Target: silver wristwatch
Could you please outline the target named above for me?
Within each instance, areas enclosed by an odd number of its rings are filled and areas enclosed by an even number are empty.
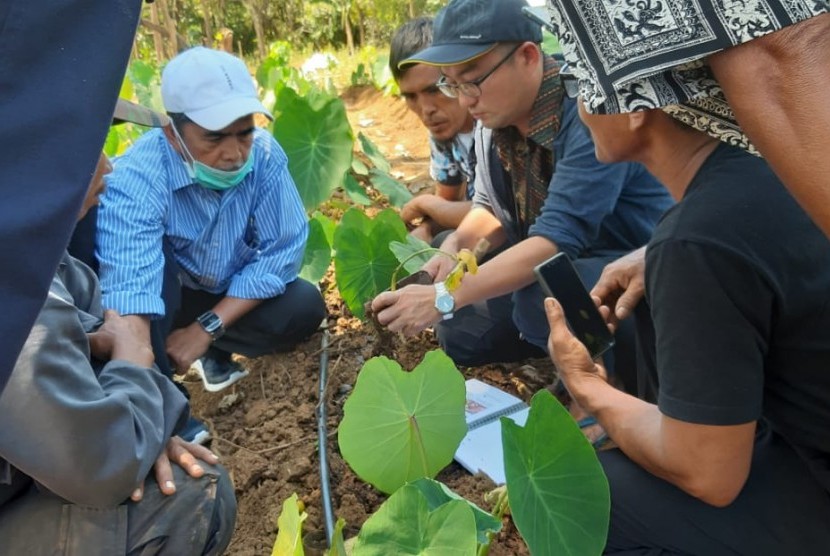
[[[226,331],[223,323],[220,317],[212,311],[207,311],[199,316],[198,316],[196,320],[200,325],[211,337],[213,341],[215,341],[222,337]]]
[[[453,310],[455,305],[455,301],[453,297],[446,287],[443,281],[434,283],[435,293],[435,300],[434,305],[437,310],[442,314],[443,320],[447,320],[453,318]]]

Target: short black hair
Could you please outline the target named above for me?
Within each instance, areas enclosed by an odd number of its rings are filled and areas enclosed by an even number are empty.
[[[395,32],[391,40],[389,60],[389,67],[395,80],[399,81],[408,68],[399,69],[398,64],[405,59],[430,46],[433,38],[433,17],[423,16],[411,20],[400,26]]]
[[[181,129],[184,125],[190,123],[194,122],[182,112],[177,113],[167,112],[167,113],[176,129]]]

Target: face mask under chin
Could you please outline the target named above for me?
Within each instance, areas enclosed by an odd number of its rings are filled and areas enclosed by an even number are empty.
[[[204,187],[215,190],[226,190],[234,187],[240,183],[251,172],[253,165],[253,153],[250,152],[245,162],[240,168],[230,171],[226,171],[214,168],[198,161],[194,160],[188,166],[192,177],[198,184]]]

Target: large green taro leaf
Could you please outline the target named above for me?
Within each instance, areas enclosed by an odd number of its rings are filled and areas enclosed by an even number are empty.
[[[392,555],[445,556],[474,556],[476,552],[476,532],[473,514],[467,502],[460,500],[450,501],[431,511],[421,491],[413,485],[405,485],[394,493],[363,525],[354,548],[353,556],[388,556]]]
[[[510,507],[514,522],[534,555],[559,555],[588,556],[602,553],[607,538],[610,510],[610,496],[608,482],[594,450],[566,409],[545,389],[533,396],[528,418],[524,427],[519,426],[509,419],[501,418],[507,488]]]
[[[406,235],[406,228],[398,214],[392,209],[383,210],[373,219],[369,219],[362,211],[351,207],[344,215],[335,232],[334,241],[335,279],[341,295],[351,312],[360,318],[364,317],[364,304],[389,286],[398,262],[388,245],[393,241],[403,241]]]
[[[441,482],[431,479],[424,478],[409,483],[418,488],[426,499],[429,511],[433,511],[443,504],[453,500],[458,500],[466,502],[470,507],[473,512],[475,520],[477,532],[477,542],[480,544],[489,544],[488,533],[496,533],[500,531],[502,526],[501,520],[497,519],[490,513],[483,510],[473,503],[458,495]]]
[[[464,379],[449,357],[440,350],[427,352],[423,361],[410,372],[404,372],[398,363],[385,357],[375,357],[365,363],[359,374],[353,391],[344,406],[344,416],[338,431],[338,438],[341,454],[356,474],[385,493],[393,492],[407,482],[422,478],[432,478],[452,460],[455,451],[466,432],[464,409],[466,392]]]
[[[316,207],[328,198],[333,190],[342,184],[344,173],[350,168],[354,141],[343,102],[339,98],[317,93],[301,97],[291,89],[286,88],[281,90],[275,106],[276,118],[272,126],[272,132],[287,154],[290,172],[296,184],[304,205],[308,211]]]
[[[309,282],[316,283],[320,281],[328,270],[332,256],[332,239],[334,224],[330,219],[321,213],[315,212],[309,220],[309,234],[304,253],[303,261],[299,276]]]

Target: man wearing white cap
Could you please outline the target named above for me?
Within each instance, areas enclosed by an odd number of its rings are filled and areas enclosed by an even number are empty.
[[[298,278],[308,231],[306,215],[288,169],[286,154],[272,136],[254,125],[254,113],[272,117],[259,100],[251,77],[243,61],[227,53],[200,47],[185,51],[169,62],[162,75],[162,97],[172,125],[145,134],[116,163],[101,204],[96,243],[105,305],[137,320],[152,338],[157,364],[168,374],[184,372],[199,359],[206,389],[217,392],[246,374],[230,357],[233,352],[252,357],[290,348],[314,332],[325,314],[324,301],[315,286]],[[202,441],[204,428],[187,438]]]

